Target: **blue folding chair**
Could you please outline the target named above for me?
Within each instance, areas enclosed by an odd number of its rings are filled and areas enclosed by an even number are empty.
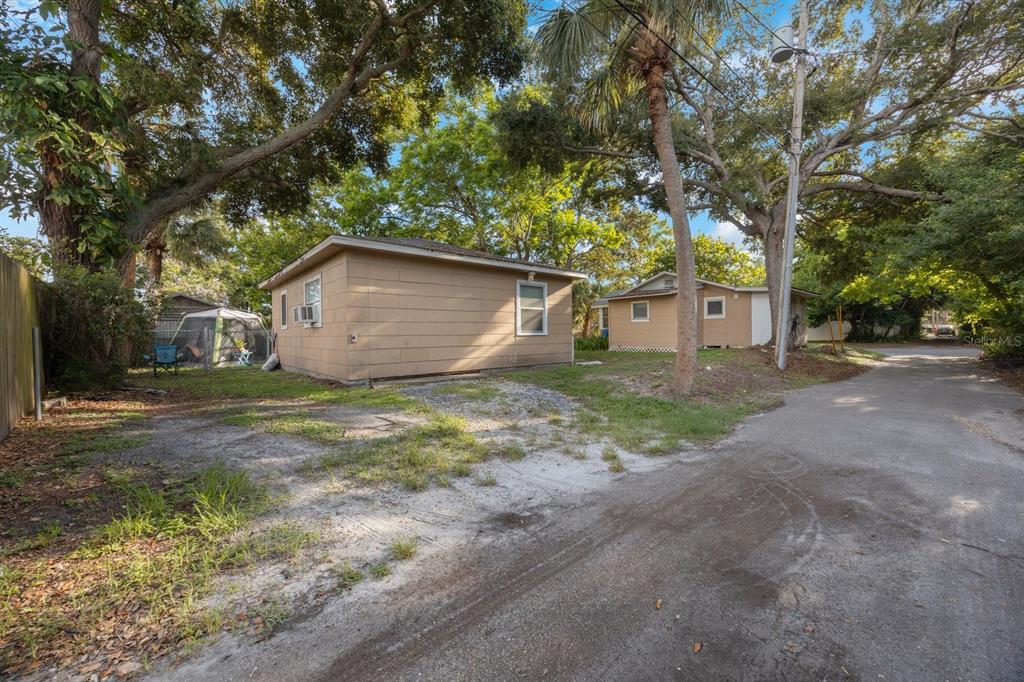
[[[177,346],[172,344],[162,345],[155,345],[155,356],[153,362],[153,366],[154,376],[157,376],[158,370],[163,369],[170,373],[173,366],[174,374],[178,374],[178,355]]]

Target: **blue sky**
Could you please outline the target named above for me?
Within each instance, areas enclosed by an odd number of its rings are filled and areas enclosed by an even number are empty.
[[[742,241],[742,235],[737,228],[729,224],[717,223],[709,218],[706,212],[691,216],[691,226],[694,233],[710,234],[722,238],[739,245]],[[0,209],[0,229],[5,230],[13,235],[32,237],[38,236],[38,221],[33,217],[20,221],[15,221],[6,209]],[[793,0],[786,0],[772,5],[771,12],[775,23],[788,17]],[[533,12],[530,19],[531,26],[540,21],[544,11],[555,8],[562,4],[561,0],[541,0],[539,9]]]

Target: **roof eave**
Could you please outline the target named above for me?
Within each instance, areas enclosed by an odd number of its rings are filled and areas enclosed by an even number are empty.
[[[335,246],[341,248],[347,247],[374,251],[426,257],[454,262],[458,262],[528,273],[530,272],[576,279],[583,279],[587,277],[586,273],[540,265],[531,265],[444,252],[426,248],[380,242],[370,242],[338,235],[332,235],[315,246],[270,277],[259,284],[260,289],[269,289],[278,283],[287,275],[326,249]]]

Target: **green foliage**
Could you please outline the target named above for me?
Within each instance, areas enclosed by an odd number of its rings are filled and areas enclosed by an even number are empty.
[[[37,279],[42,280],[47,279],[50,272],[51,257],[45,243],[39,239],[16,236],[10,236],[4,228],[0,226],[0,250],[13,260],[23,266]]]
[[[840,303],[854,328],[850,336],[856,340],[874,340],[885,329],[900,329],[898,337],[916,338],[922,314],[932,306],[953,309],[961,323],[990,354],[1024,354],[1024,344],[1024,275],[1020,255],[1024,250],[1024,174],[1021,170],[1024,138],[1012,136],[1013,124],[993,124],[984,134],[970,138],[938,136],[878,162],[872,172],[880,182],[892,183],[911,175],[930,190],[942,195],[944,200],[897,205],[878,197],[834,197],[815,202],[816,221],[804,229],[805,248],[798,272],[798,283],[820,283],[828,296],[817,305],[815,318],[821,319]]]
[[[194,2],[142,3],[127,9],[107,3],[45,3],[25,9],[6,9],[0,28],[0,178],[17,215],[34,212],[39,199],[71,209],[65,236],[72,246],[100,262],[119,257],[167,218],[214,191],[220,192],[226,215],[238,225],[258,214],[307,206],[315,179],[337,180],[345,170],[361,163],[383,169],[394,133],[431,114],[447,88],[464,93],[480,80],[507,83],[523,66],[526,5],[520,0],[436,0],[432,3],[281,3],[250,0],[234,3],[199,0]],[[318,122],[313,115],[345,80],[351,68],[355,76],[370,68],[351,96],[343,91],[332,103],[344,103]],[[67,26],[72,22],[98,27],[102,58],[87,46],[70,42]],[[295,139],[253,162],[238,155],[288,131]],[[229,159],[245,173],[225,173],[214,179]],[[389,14],[382,30],[371,30],[383,10]],[[190,182],[198,191],[168,198]],[[303,120],[315,124],[304,130],[296,127]]]
[[[751,253],[719,238],[703,234],[697,234],[692,237],[696,277],[733,286],[764,286],[766,278],[763,260]],[[660,272],[675,272],[675,252],[670,242],[662,244],[656,259],[644,278],[652,276]]]
[[[31,21],[32,12],[10,11],[0,26],[0,146],[0,192],[15,218],[35,213],[42,188],[48,201],[75,216],[81,235],[74,248],[89,255],[91,260],[110,262],[124,253],[128,245],[121,228],[136,204],[135,193],[125,172],[118,173],[128,134],[128,120],[123,104],[112,87],[66,69],[67,48],[60,35],[48,29],[45,23]]]
[[[576,351],[599,351],[608,349],[608,338],[602,335],[592,336],[576,337],[574,341]]]
[[[123,288],[116,274],[108,271],[92,273],[80,268],[67,268],[56,272],[53,282],[43,285],[40,312],[47,380],[70,390],[80,390],[95,386],[118,386],[123,383],[132,364],[140,360],[142,354],[150,350],[152,323],[145,304],[136,299],[133,291]]]

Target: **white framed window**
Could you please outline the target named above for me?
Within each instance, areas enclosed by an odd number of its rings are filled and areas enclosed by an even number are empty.
[[[516,325],[517,335],[525,336],[532,335],[548,335],[547,296],[547,286],[546,282],[526,281],[518,281],[517,286],[516,309]]]
[[[287,290],[282,290],[280,297],[280,329],[287,329],[288,312],[287,299]]]
[[[314,307],[315,321],[312,325],[317,327],[321,326],[321,317],[320,313],[321,307],[321,277],[319,273],[315,277],[305,280],[303,284],[304,296],[304,305]]]
[[[608,329],[608,306],[599,308],[600,313],[599,322],[599,329],[603,330]]]
[[[631,303],[631,322],[648,322],[650,319],[649,301],[644,301],[635,301]]]
[[[725,297],[709,297],[704,299],[704,319],[723,319],[726,317],[725,306]]]

